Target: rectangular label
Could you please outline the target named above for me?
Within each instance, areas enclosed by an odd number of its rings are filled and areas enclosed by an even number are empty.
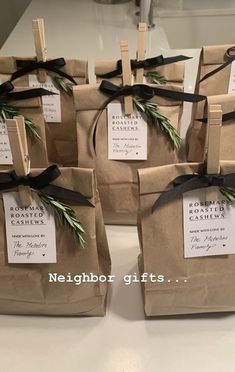
[[[32,88],[43,88],[52,92],[56,93],[55,95],[51,95],[45,96],[42,97],[43,111],[45,121],[49,123],[60,123],[61,121],[61,109],[60,92],[53,84],[50,76],[47,76],[46,82],[42,83],[38,82],[37,75],[29,75],[29,86]]]
[[[8,263],[56,263],[56,249],[55,224],[53,212],[49,210],[41,203],[40,199],[36,193],[32,192],[33,201],[29,207],[21,207],[20,205],[19,192],[11,192],[9,193],[3,193],[3,199],[5,212],[6,234],[7,241]]]
[[[110,103],[108,106],[108,158],[114,160],[147,160],[147,124],[139,112],[135,109],[131,116],[125,116],[123,112],[121,103]]]
[[[218,192],[218,200],[214,201],[206,201],[206,188],[185,193],[183,197],[184,233],[184,258],[195,257],[231,254],[235,254],[235,231],[234,227],[235,221],[235,206],[228,201]]]
[[[1,117],[0,119],[0,165],[12,165],[13,163],[12,156],[9,139],[7,129],[7,127],[3,119]]]
[[[235,62],[234,60],[231,64],[230,76],[229,80],[229,84],[228,93],[235,93]]]

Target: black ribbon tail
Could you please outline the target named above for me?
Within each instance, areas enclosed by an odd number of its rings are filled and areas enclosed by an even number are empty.
[[[158,88],[153,88],[155,93],[155,95],[175,100],[181,101],[190,102],[194,103],[199,102],[206,99],[206,97],[207,96],[190,93],[181,92]]]
[[[209,78],[215,74],[222,70],[230,64],[232,63],[232,60],[231,60],[229,61],[228,61],[217,68],[206,74],[203,78],[199,80],[199,84],[200,83],[205,80]]]
[[[180,196],[184,193],[188,191],[191,191],[195,189],[202,188],[207,186],[206,182],[202,183],[201,179],[193,177],[195,176],[193,175],[188,175],[187,174],[186,179],[184,175],[183,177],[182,182],[184,178],[186,180],[184,183],[176,185],[175,187],[167,191],[162,193],[158,199],[155,202],[152,208],[152,213],[158,208],[164,204]],[[175,181],[177,181],[177,179],[176,178],[173,182],[175,185]]]
[[[235,119],[235,111],[233,111],[222,115],[222,123]],[[207,123],[208,122],[208,118],[204,118],[200,119],[196,119],[194,120],[199,121],[203,123]]]
[[[174,63],[187,60],[190,59],[192,59],[192,57],[181,55],[177,55],[179,56],[168,57],[164,58],[164,60],[162,64],[163,65],[165,65]]]
[[[53,92],[50,91],[43,88],[33,88],[35,89],[22,90],[24,91],[17,92],[13,92],[9,93],[4,97],[6,100],[7,101],[15,101],[27,99],[40,97],[48,95],[57,95],[57,93]]]
[[[60,199],[68,200],[72,202],[79,203],[77,204],[87,206],[91,207],[95,206],[83,195],[79,192],[67,189],[54,185],[49,185],[39,189],[39,191],[44,193],[50,196]]]

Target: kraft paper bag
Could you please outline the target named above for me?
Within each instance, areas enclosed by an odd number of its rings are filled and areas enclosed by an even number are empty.
[[[105,314],[105,302],[107,291],[107,282],[83,282],[79,285],[69,282],[49,281],[49,273],[55,273],[66,276],[69,272],[73,277],[82,273],[107,276],[110,272],[110,258],[101,209],[99,198],[96,187],[95,175],[92,169],[70,168],[60,168],[61,176],[55,180],[52,184],[82,193],[95,207],[81,205],[65,200],[63,201],[72,207],[80,221],[85,232],[86,245],[84,249],[79,248],[67,226],[63,226],[55,216],[56,231],[57,263],[31,264],[8,264],[7,253],[3,203],[1,190],[0,204],[0,314],[17,314],[71,316],[81,315],[90,316],[101,316]],[[33,169],[30,174],[34,176],[40,174],[44,169]],[[17,191],[17,189],[12,189],[8,191]]]
[[[147,73],[151,71],[156,71],[166,79],[170,83],[175,83],[178,85],[183,85],[184,80],[185,62],[178,62],[176,63],[171,63],[156,67],[149,67],[144,69],[144,73],[145,79]],[[109,73],[112,71],[116,70],[118,59],[109,59],[107,60],[99,60],[95,61],[95,72],[96,78],[98,83],[105,79],[106,80],[111,80],[114,84],[118,84],[122,83],[122,74],[111,78],[106,77],[102,77],[102,75]],[[133,76],[135,76],[135,71],[133,71]]]
[[[208,101],[209,99],[210,104],[220,104],[222,109],[223,115],[223,122],[221,130],[220,159],[225,160],[235,160],[235,151],[234,147],[235,137],[235,94],[224,94],[222,95],[218,95],[210,96],[208,100],[197,103],[197,113],[188,129],[186,137],[186,146],[187,160],[200,162],[204,160],[204,153],[205,143],[207,135],[207,115]],[[204,118],[204,122],[200,120]]]
[[[196,93],[208,96],[215,95],[226,94],[228,93],[230,73],[231,69],[231,60],[229,56],[230,54],[232,57],[232,53],[228,50],[234,46],[232,45],[213,45],[211,46],[204,46],[202,49],[200,58],[199,65],[197,80],[195,89]],[[211,75],[206,78],[206,75],[212,72],[213,70],[215,73]],[[215,72],[215,70],[219,68],[221,70]],[[222,68],[223,64],[226,67]]]
[[[177,150],[174,150],[169,140],[165,135],[150,124],[148,127],[148,153],[147,160],[138,161],[134,160],[129,161],[125,160],[108,160],[107,117],[107,109],[100,110],[107,100],[107,96],[102,93],[99,89],[99,85],[83,85],[74,87],[73,91],[77,117],[78,155],[78,166],[95,168],[97,176],[98,185],[104,217],[105,223],[110,224],[123,224],[131,225],[136,224],[138,200],[137,179],[137,169],[179,162],[179,156]],[[180,132],[180,121],[183,106],[183,102],[156,96],[151,100],[159,105],[159,111],[168,118],[173,126]],[[176,91],[181,91],[181,87],[169,85],[165,87]],[[95,137],[96,149],[94,150],[93,138],[92,133],[96,125]],[[97,120],[98,114],[100,114],[98,121]]]
[[[60,90],[61,112],[61,122],[46,123],[46,134],[49,162],[56,163],[65,166],[77,166],[77,150],[76,127],[76,122],[74,105],[72,96],[73,95]],[[77,84],[84,84],[88,82],[88,64],[86,60],[70,59],[65,59],[65,66],[58,69],[69,75],[75,80]],[[10,57],[0,57],[0,80],[5,81],[11,78],[11,76],[15,71],[20,69],[19,65],[24,61],[35,61],[35,57],[16,57],[12,56]],[[14,86],[29,87],[29,75],[37,74],[37,70],[27,73],[13,81]],[[45,72],[50,75],[50,70]],[[52,59],[47,59],[48,61]],[[65,81],[70,82],[65,79]]]
[[[229,87],[230,75],[233,57],[232,45],[216,45],[212,46],[204,46],[202,49],[199,64],[198,72],[195,89],[195,93],[212,97],[212,102],[227,106],[226,101],[231,102],[232,98],[225,98],[229,91]],[[202,108],[203,104],[199,103],[193,104],[192,117],[191,123],[187,135],[186,143],[187,161],[202,161],[203,157],[202,153],[203,143],[205,136],[205,126],[196,120],[206,116],[201,116],[203,110]],[[225,137],[228,138],[232,133],[232,122],[227,122],[229,123],[223,126],[222,135],[222,155],[221,159],[234,159],[233,152],[229,145],[230,141],[225,142]],[[218,96],[217,98],[213,96]]]
[[[26,129],[27,137],[28,147],[31,164],[32,168],[47,167],[48,165],[48,157],[46,141],[45,124],[42,108],[42,104],[41,97],[31,98],[22,100],[14,101],[9,101],[9,106],[16,108],[20,115],[22,115],[26,118],[31,120],[37,127],[37,131],[41,139],[37,139],[31,136],[29,132]],[[25,88],[21,88],[17,87],[13,92],[18,92],[26,90]]]
[[[188,174],[198,173],[203,164],[193,163],[179,164],[139,170],[139,193],[138,229],[141,251],[139,258],[139,266],[140,274],[145,273],[164,276],[164,281],[154,283],[150,280],[142,281],[142,288],[145,312],[146,316],[152,316],[232,311],[235,311],[235,294],[234,290],[235,270],[235,254],[195,258],[184,258],[183,217],[183,200],[181,196],[166,202],[152,213],[152,208],[156,200],[167,190],[171,188],[170,184],[176,177]],[[235,161],[221,161],[221,174],[235,173]]]

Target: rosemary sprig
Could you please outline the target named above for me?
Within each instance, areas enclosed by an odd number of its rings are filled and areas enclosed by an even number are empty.
[[[136,107],[139,112],[147,117],[155,127],[159,128],[170,140],[172,144],[175,149],[179,149],[181,144],[181,139],[176,129],[173,127],[168,118],[161,114],[158,110],[158,105],[154,103],[138,98],[133,97],[133,100]]]
[[[167,82],[166,78],[158,72],[156,71],[150,71],[146,73],[146,76],[148,80],[149,80],[151,84],[152,83],[160,85],[165,85]]]
[[[226,187],[222,187],[218,190],[220,190],[220,192],[229,202],[234,203],[235,203],[235,190],[234,188]]]
[[[57,74],[50,74],[50,76],[52,80],[52,82],[56,89],[60,90],[66,92],[64,93],[72,94],[72,88],[74,84],[70,82],[68,82],[61,76]]]
[[[21,115],[19,111],[15,108],[7,105],[4,103],[0,105],[0,117],[5,120],[7,119],[11,119],[15,116],[17,116]],[[41,140],[40,134],[39,134],[37,126],[29,119],[24,117],[26,130],[31,137],[37,140]]]
[[[58,217],[61,223],[66,226],[70,229],[76,242],[77,243],[78,243],[80,248],[85,248],[86,243],[83,237],[85,233],[85,232],[73,209],[71,207],[64,203],[54,198],[53,197],[43,193],[39,193],[39,196],[41,200],[45,205],[49,205],[51,207]]]

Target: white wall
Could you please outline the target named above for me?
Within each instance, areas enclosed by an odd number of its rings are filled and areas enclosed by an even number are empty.
[[[32,0],[0,0],[0,48],[20,18],[26,8],[31,1]]]

